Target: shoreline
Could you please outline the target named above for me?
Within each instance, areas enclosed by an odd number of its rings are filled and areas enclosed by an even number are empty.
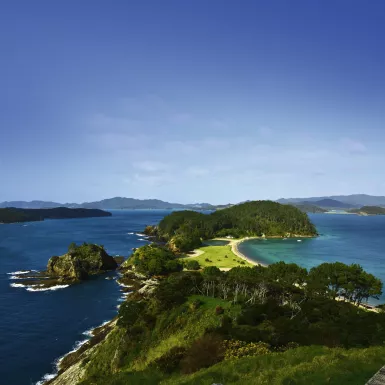
[[[233,253],[240,258],[255,266],[259,265],[260,266],[266,267],[269,265],[257,260],[253,260],[248,257],[241,252],[239,250],[238,246],[243,242],[254,239],[283,239],[286,237],[278,236],[254,236],[252,237],[245,237],[240,239],[224,238],[213,238],[213,240],[227,241],[229,246],[230,246]],[[287,238],[313,238],[317,236],[301,235],[294,234],[293,236]]]

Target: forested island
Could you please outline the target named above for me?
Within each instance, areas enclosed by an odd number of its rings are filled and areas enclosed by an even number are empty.
[[[309,204],[299,204],[293,203],[292,205],[296,207],[302,211],[308,213],[324,213],[328,211],[328,210],[315,205]]]
[[[385,209],[384,207],[374,206],[364,206],[358,209],[350,209],[349,211],[350,213],[354,213],[360,215],[385,215]]]
[[[10,208],[0,208],[0,223],[30,222],[31,221],[41,221],[47,219],[70,219],[77,218],[100,217],[105,217],[113,215],[109,212],[97,209],[89,209],[79,208],[73,209],[64,207],[60,207],[47,209],[25,209],[8,207]]]
[[[199,213],[195,211],[177,211],[168,215],[155,227],[150,226],[145,229],[145,233],[167,243],[176,251],[188,251],[200,246],[203,240],[218,237],[230,237],[234,238],[251,237],[310,237],[318,235],[316,229],[309,219],[306,213],[291,205],[284,205],[270,201],[254,201],[237,205],[207,214]]]

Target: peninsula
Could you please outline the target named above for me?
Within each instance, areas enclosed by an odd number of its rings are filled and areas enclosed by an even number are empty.
[[[172,213],[163,219],[158,226],[148,226],[145,232],[157,242],[136,249],[130,258],[121,265],[118,282],[122,287],[125,298],[116,317],[105,325],[94,330],[91,339],[59,361],[57,377],[46,383],[52,385],[120,385],[132,383],[175,385],[229,383],[237,385],[266,383],[278,385],[289,383],[311,383],[317,385],[328,383],[332,372],[334,383],[341,385],[360,385],[369,379],[384,363],[385,348],[382,343],[385,339],[385,329],[377,326],[385,323],[385,313],[380,309],[370,312],[362,304],[370,298],[378,298],[382,291],[382,282],[355,264],[349,266],[339,262],[322,264],[309,270],[295,264],[277,263],[265,267],[246,262],[236,250],[237,243],[246,236],[253,237],[314,236],[318,233],[306,215],[293,206],[285,206],[270,202],[251,202],[204,216],[189,211]],[[222,272],[217,265],[222,257],[232,263]],[[221,248],[226,254],[219,257],[212,248]],[[205,259],[205,265],[194,259],[201,256]]]
[[[113,215],[109,212],[97,209],[71,208],[62,207],[42,209],[26,209],[10,207],[5,208],[0,208],[0,223],[9,223],[22,222],[41,221],[47,219],[72,219],[77,218],[100,217],[105,217]]]

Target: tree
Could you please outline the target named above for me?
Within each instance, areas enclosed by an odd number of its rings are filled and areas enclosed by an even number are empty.
[[[190,260],[188,261],[187,261],[185,265],[188,270],[198,270],[200,269],[200,265],[198,261],[194,260]]]

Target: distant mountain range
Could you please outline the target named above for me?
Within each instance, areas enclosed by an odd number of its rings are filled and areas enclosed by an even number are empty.
[[[299,198],[279,199],[278,201],[279,203],[290,204],[296,203],[301,204],[309,204],[314,205],[325,208],[336,208],[334,209],[342,208],[352,208],[366,206],[376,206],[385,207],[385,196],[373,196],[365,194],[354,194],[352,195],[340,195],[319,197]]]
[[[207,203],[183,204],[171,203],[156,199],[147,199],[141,200],[132,198],[117,197],[93,202],[85,202],[80,204],[74,203],[63,203],[47,201],[42,201],[36,200],[28,202],[24,201],[6,201],[0,203],[0,208],[12,207],[29,209],[34,208],[36,209],[45,208],[66,207],[71,208],[87,208],[107,210],[110,209],[189,209],[200,210],[198,209],[207,210],[214,209],[217,207]]]

